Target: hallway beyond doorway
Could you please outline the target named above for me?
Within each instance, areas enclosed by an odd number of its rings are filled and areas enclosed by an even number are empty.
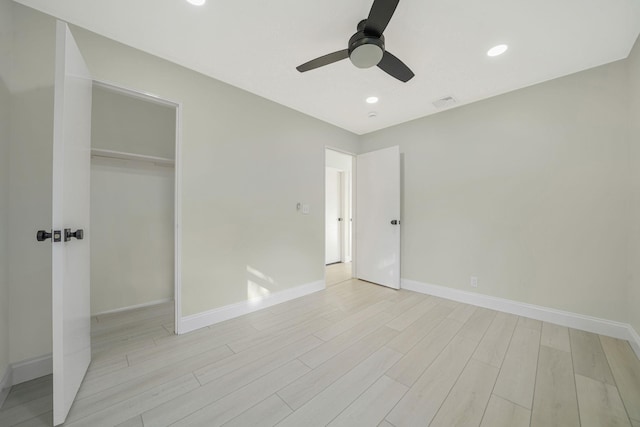
[[[346,263],[337,263],[331,264],[326,266],[325,275],[325,280],[326,286],[331,286],[343,282],[352,278],[353,277],[352,270],[352,262]]]

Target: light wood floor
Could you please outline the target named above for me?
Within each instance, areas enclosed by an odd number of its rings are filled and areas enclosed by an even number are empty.
[[[352,263],[334,263],[326,266],[325,271],[325,282],[327,286],[331,286],[342,282],[348,280],[352,278]]]
[[[93,361],[65,426],[72,426],[315,426],[573,426],[640,426],[640,364],[627,342],[402,290],[396,291],[355,280],[346,280],[315,294],[181,336],[173,336],[171,307],[167,305],[93,319]],[[51,424],[51,377],[46,377],[14,387],[0,413],[0,426],[39,426]]]

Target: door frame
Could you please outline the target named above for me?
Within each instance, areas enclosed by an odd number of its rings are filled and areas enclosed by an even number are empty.
[[[356,192],[356,175],[357,161],[356,163],[357,154],[325,144],[324,149],[323,176],[323,188],[324,200],[323,205],[326,203],[326,179],[327,157],[327,149],[351,157],[351,190],[350,194],[351,214],[351,227],[350,231],[351,243],[351,278],[356,277],[356,261],[357,241],[355,232],[357,219]],[[324,230],[323,249],[323,262],[324,280],[326,285],[326,267],[325,263],[326,243],[326,218],[324,218],[323,226]],[[344,258],[344,239],[342,239],[341,260]],[[326,206],[323,206],[323,217],[326,211]]]
[[[183,106],[181,102],[167,99],[157,95],[126,87],[120,84],[112,82],[97,79],[93,79],[93,84],[107,90],[127,96],[164,106],[174,108],[176,113],[175,142],[174,191],[174,318],[174,333],[178,334],[182,333],[181,287],[182,245],[182,217],[181,202],[182,191],[181,187],[182,165],[181,147],[182,145],[182,116]]]

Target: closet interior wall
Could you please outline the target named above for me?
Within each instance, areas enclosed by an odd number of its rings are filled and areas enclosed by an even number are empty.
[[[92,116],[91,214],[91,310],[93,315],[172,300],[174,291],[174,205],[176,112],[175,108],[141,99],[95,84],[93,91]]]

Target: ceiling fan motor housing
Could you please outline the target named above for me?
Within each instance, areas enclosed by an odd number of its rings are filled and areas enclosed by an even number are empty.
[[[350,38],[348,48],[350,61],[358,68],[369,68],[377,65],[382,59],[385,50],[384,41],[384,36],[367,35],[361,30],[356,33]]]

